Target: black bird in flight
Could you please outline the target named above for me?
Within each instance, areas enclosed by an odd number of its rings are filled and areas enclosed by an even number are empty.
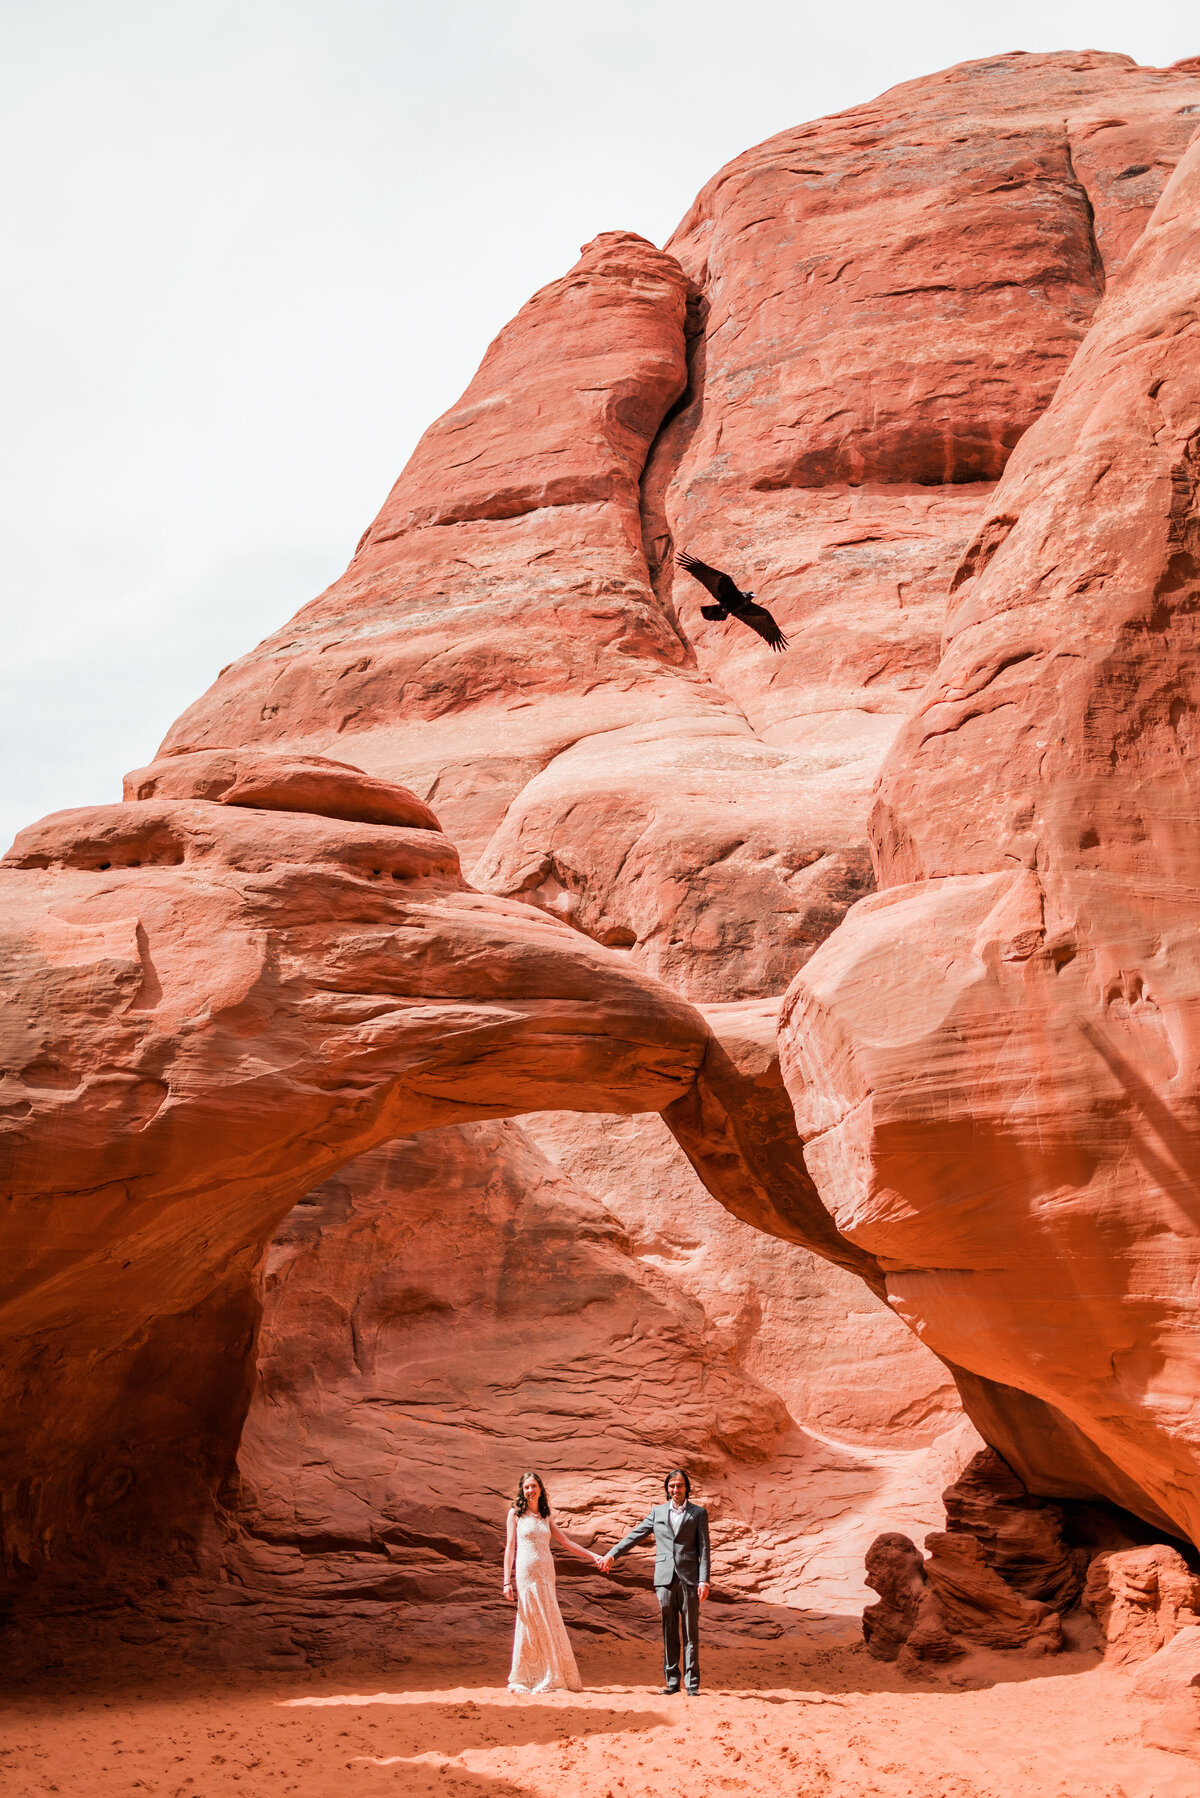
[[[713,605],[702,605],[700,609],[705,618],[716,621],[732,617],[749,626],[776,652],[782,652],[787,646],[788,640],[769,611],[755,600],[753,591],[741,591],[729,575],[711,567],[684,550],[675,556],[676,563],[706,588],[717,603]]]

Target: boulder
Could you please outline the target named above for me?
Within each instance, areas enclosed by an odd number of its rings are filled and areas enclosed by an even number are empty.
[[[988,1563],[980,1543],[961,1533],[935,1532],[926,1537],[927,1559],[907,1536],[896,1533],[883,1534],[872,1543],[866,1554],[866,1584],[880,1594],[880,1602],[864,1610],[862,1624],[867,1650],[877,1659],[897,1662],[902,1671],[913,1671],[922,1664],[955,1660],[977,1647],[1044,1655],[1058,1652],[1064,1645],[1059,1617],[1049,1605],[1028,1599],[1008,1585]]]
[[[1170,1698],[1193,1686],[1200,1686],[1200,1624],[1185,1624],[1167,1642],[1139,1664],[1131,1682],[1131,1688],[1138,1697],[1158,1701]]]
[[[1143,1661],[1163,1650],[1181,1630],[1193,1629],[1200,1621],[1200,1580],[1189,1569],[1178,1550],[1162,1543],[1098,1555],[1089,1566],[1082,1602],[1098,1624],[1107,1659],[1119,1665]]]
[[[982,1545],[972,1537],[960,1533],[936,1532],[926,1536],[925,1575],[936,1597],[945,1628],[952,1635],[972,1645],[996,1649],[1021,1649],[1033,1654],[1050,1654],[1061,1650],[1063,1640],[1059,1616],[1049,1605],[1030,1599],[1012,1588],[989,1564]]]
[[[947,1529],[926,1535],[927,1559],[906,1535],[881,1534],[867,1551],[865,1583],[879,1594],[882,1602],[863,1611],[863,1636],[872,1655],[911,1668],[915,1663],[955,1658],[973,1646],[1040,1654],[1055,1653],[1064,1645],[1059,1613],[1068,1609],[1079,1587],[1077,1560],[1062,1541],[1060,1510],[1032,1498],[995,1451],[987,1447],[971,1457],[957,1479],[943,1492]],[[1039,1586],[1045,1598],[1029,1590]]]
[[[966,1650],[950,1636],[936,1598],[925,1575],[923,1555],[910,1538],[898,1533],[884,1533],[869,1546],[865,1560],[865,1583],[880,1595],[880,1602],[863,1610],[862,1627],[867,1650],[874,1658],[886,1661],[950,1660],[960,1657]]]
[[[210,750],[163,757],[148,767],[130,772],[124,779],[125,801],[196,798],[260,809],[307,813],[353,821],[435,830],[441,828],[435,813],[408,789],[396,783],[373,778],[352,765],[314,756],[279,756],[252,750]]]
[[[1083,1574],[1079,1557],[1063,1539],[1063,1509],[1032,1496],[995,1450],[987,1447],[974,1457],[959,1478],[943,1494],[947,1532],[971,1536],[978,1544],[986,1562],[1010,1587],[1027,1597],[1047,1603],[1061,1613],[1071,1608],[1081,1589]]]

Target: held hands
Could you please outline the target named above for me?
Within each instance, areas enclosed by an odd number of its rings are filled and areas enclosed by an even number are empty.
[[[595,1567],[600,1571],[606,1574],[611,1573],[614,1558],[610,1555],[598,1556],[593,1555]]]

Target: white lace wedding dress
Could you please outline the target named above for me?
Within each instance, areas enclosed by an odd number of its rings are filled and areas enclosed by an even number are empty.
[[[515,1568],[517,1610],[509,1690],[536,1693],[557,1690],[581,1690],[580,1677],[558,1605],[549,1522],[536,1514],[518,1517]]]

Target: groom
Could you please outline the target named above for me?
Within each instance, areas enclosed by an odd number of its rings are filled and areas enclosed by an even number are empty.
[[[653,1532],[656,1555],[654,1581],[661,1614],[664,1644],[665,1693],[677,1693],[680,1688],[680,1636],[682,1624],[684,1668],[688,1697],[695,1697],[699,1691],[698,1623],[700,1602],[709,1596],[710,1549],[707,1510],[690,1502],[690,1481],[686,1472],[677,1469],[666,1475],[664,1486],[669,1503],[654,1505],[644,1520],[628,1533],[599,1563],[605,1572],[610,1571],[615,1560]]]

